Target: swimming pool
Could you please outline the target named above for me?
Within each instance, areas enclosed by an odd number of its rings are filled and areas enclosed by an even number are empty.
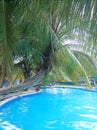
[[[97,130],[97,92],[85,91],[85,90],[69,88],[51,88],[43,90],[43,92],[37,94],[20,97],[11,101],[0,107],[0,130]]]

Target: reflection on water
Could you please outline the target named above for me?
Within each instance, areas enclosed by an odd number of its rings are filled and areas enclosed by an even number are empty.
[[[81,121],[79,122],[73,123],[75,130],[97,130],[97,122],[92,122],[94,123],[89,122],[85,122]]]
[[[4,130],[23,130],[19,128],[18,128],[14,125],[9,123],[8,121],[3,121],[5,122],[0,123],[0,127]]]
[[[84,121],[75,122],[71,121],[73,122],[60,122],[60,126],[61,127],[57,126],[59,125],[59,122],[56,120],[52,121],[48,121],[45,127],[45,128],[54,130],[58,130],[57,128],[60,128],[60,129],[61,130],[62,130],[64,129],[62,128],[66,128],[63,130],[92,130],[97,130],[97,122],[92,122],[94,123],[88,122],[82,122]]]
[[[97,98],[97,94],[96,92],[94,93],[87,91],[77,89],[59,88],[49,88],[40,93],[41,94],[32,95],[16,99],[12,101],[6,105],[1,107],[0,112],[0,130],[97,130],[97,104],[96,106]]]
[[[85,117],[90,118],[97,119],[97,116],[92,114],[80,114],[81,117]]]
[[[70,94],[72,92],[68,89],[60,88],[62,89],[55,88],[51,88],[53,89],[47,89],[47,92],[53,94],[59,94],[57,93],[66,94]]]
[[[58,94],[58,92],[57,88],[53,88],[51,89],[47,89],[48,93],[57,94]]]
[[[91,106],[84,106],[84,108],[93,109],[94,111],[95,108]]]
[[[52,120],[54,121],[46,121],[46,126],[44,127],[51,129],[55,129],[56,124],[55,126],[56,123],[57,125],[57,120]]]

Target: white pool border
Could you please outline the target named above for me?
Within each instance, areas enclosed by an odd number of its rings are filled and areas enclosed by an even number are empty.
[[[5,104],[13,100],[18,98],[19,97],[27,96],[30,95],[37,94],[42,92],[42,90],[36,91],[35,90],[33,91],[30,90],[30,91],[19,93],[16,94],[18,95],[14,95],[8,98],[1,101],[0,102],[0,107],[1,107]]]
[[[19,97],[27,96],[30,95],[37,94],[42,92],[42,89],[41,89],[38,91],[37,91],[33,89],[31,90],[30,90],[23,92],[16,93],[16,95],[11,95],[11,97],[9,97],[1,101],[0,102],[0,107],[9,102]],[[85,90],[90,91],[92,90],[88,90],[81,86],[82,87],[71,86],[67,87],[69,86],[63,86],[63,88],[74,88],[78,89],[76,88]],[[47,88],[54,88],[49,86],[48,86]],[[56,86],[58,85],[54,86],[54,87],[58,87]],[[95,91],[96,93],[97,91],[97,90]],[[95,90],[94,88],[93,90]],[[62,87],[62,86],[61,85],[61,87]]]

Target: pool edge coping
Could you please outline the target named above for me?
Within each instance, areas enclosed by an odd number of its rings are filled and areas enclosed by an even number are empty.
[[[38,91],[37,91],[33,89],[34,90],[30,90],[20,93],[15,94],[17,95],[12,95],[11,97],[7,97],[7,98],[2,100],[1,102],[0,100],[0,107],[7,103],[8,102],[13,100],[19,97],[23,97],[24,96],[36,94],[41,93],[43,88],[42,88]],[[89,90],[84,88],[85,87],[80,86],[82,87],[69,86],[69,87],[61,85],[63,86],[59,87],[60,88],[70,88],[74,89],[72,88],[76,89],[80,89],[85,91],[89,91],[94,92],[92,91],[96,92],[97,92],[97,91],[93,90]],[[51,86],[47,87],[44,89],[51,88],[49,89],[54,88],[58,88],[58,86],[50,87]]]
[[[30,91],[19,93],[16,95],[11,96],[13,97],[9,97],[1,101],[0,102],[0,107],[1,107],[8,102],[9,102],[19,97],[21,97],[29,95],[37,94],[42,92],[42,89],[38,90],[40,91],[34,91],[36,90],[32,91],[30,89]]]

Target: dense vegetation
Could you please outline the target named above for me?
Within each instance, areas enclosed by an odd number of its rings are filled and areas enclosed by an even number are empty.
[[[96,59],[97,49],[97,0],[1,0],[0,3],[0,86],[2,87],[3,82],[7,79],[10,83],[10,86],[12,86],[15,80],[18,79],[24,81],[31,77],[35,76],[40,71],[46,75],[43,79],[43,83],[45,84],[49,82],[64,81],[71,81],[78,82],[79,78],[82,77],[88,82],[88,76],[97,75],[97,63]]]

